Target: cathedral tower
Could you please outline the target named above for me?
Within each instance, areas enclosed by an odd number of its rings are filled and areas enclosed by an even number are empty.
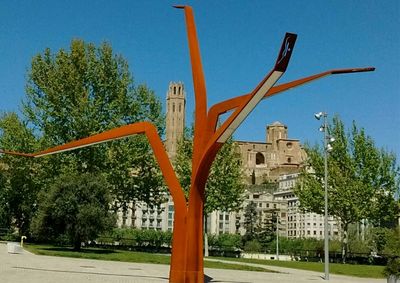
[[[167,91],[166,114],[166,141],[165,143],[167,152],[172,160],[175,156],[177,151],[177,146],[178,142],[183,136],[185,124],[185,106],[186,102],[185,95],[184,86],[182,82],[170,82],[168,91]]]
[[[277,121],[267,126],[267,138],[266,136],[267,143],[271,143],[273,149],[276,149],[278,144],[277,143],[279,140],[288,138],[288,135],[287,126]]]

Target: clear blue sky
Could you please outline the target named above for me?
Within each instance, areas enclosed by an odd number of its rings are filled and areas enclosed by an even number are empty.
[[[193,90],[183,11],[171,8],[171,4],[190,4],[194,9],[207,85],[209,106],[219,101],[250,92],[272,67],[285,32],[298,33],[298,40],[288,69],[280,83],[334,68],[375,66],[377,70],[371,73],[332,76],[263,101],[235,133],[236,138],[242,140],[265,141],[265,125],[278,120],[289,126],[289,137],[313,143],[322,141],[322,136],[318,131],[319,123],[313,117],[314,112],[325,111],[332,115],[338,113],[349,127],[353,119],[374,138],[378,146],[394,151],[400,158],[400,5],[398,0],[376,1],[369,0],[303,1],[173,1],[77,1],[27,1],[3,1],[0,5],[0,111],[19,111],[20,103],[23,98],[27,72],[32,57],[49,46],[54,52],[61,48],[68,49],[71,39],[78,38],[98,44],[105,40],[111,43],[115,52],[123,55],[128,61],[136,83],[146,83],[164,101],[169,81],[184,81],[187,93],[189,118],[193,110]]]

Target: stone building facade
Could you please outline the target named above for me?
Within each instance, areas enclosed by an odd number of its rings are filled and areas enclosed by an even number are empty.
[[[207,216],[207,231],[212,234],[231,233],[244,234],[244,208],[251,202],[255,202],[260,224],[267,221],[273,214],[279,218],[279,235],[291,238],[304,237],[323,238],[323,219],[321,215],[300,212],[298,208],[298,199],[293,193],[293,188],[306,155],[298,139],[289,138],[287,126],[279,122],[274,122],[266,127],[266,136],[264,142],[242,141],[236,141],[241,154],[244,178],[247,188],[242,210],[238,212],[232,212],[214,211]],[[182,82],[170,82],[166,98],[166,133],[165,146],[168,154],[172,160],[176,156],[178,141],[183,136],[185,125],[186,97],[184,86]],[[171,197],[165,196],[169,200],[158,209],[148,209],[145,204],[136,204],[135,209],[127,211],[119,220],[119,226],[135,227],[142,229],[153,229],[167,231],[172,231],[173,227],[174,207]],[[330,219],[331,235],[338,235],[338,228],[336,222]],[[274,186],[267,186],[274,183]]]
[[[183,83],[181,82],[170,82],[166,97],[166,133],[165,146],[168,154],[172,160],[175,157],[177,149],[177,144],[179,140],[183,135],[185,127],[185,120],[186,96]]]
[[[279,122],[275,122],[266,127],[266,142],[236,141],[239,147],[241,152],[243,168],[246,181],[249,185],[257,185],[270,182],[278,182],[279,176],[283,174],[298,173],[306,156],[298,139],[288,139],[288,130],[287,126]]]
[[[287,238],[309,238],[324,239],[324,216],[320,214],[308,212],[302,212],[299,207],[300,203],[298,198],[293,191],[298,179],[298,173],[294,174],[280,175],[278,183],[279,183],[278,188],[273,194],[275,200],[285,201],[287,204]],[[332,217],[328,218],[329,228],[328,233],[331,239],[340,237],[340,227],[338,222]]]

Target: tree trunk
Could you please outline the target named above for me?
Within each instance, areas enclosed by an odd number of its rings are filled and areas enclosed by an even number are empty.
[[[74,251],[80,251],[81,249],[81,239],[75,239],[74,242],[74,248],[73,246]]]
[[[136,208],[136,204],[135,201],[132,202],[131,213],[132,213],[131,216],[131,228],[137,227],[135,225],[136,216],[135,215]]]
[[[207,257],[209,256],[209,248],[208,243],[207,226],[207,215],[205,212],[204,217],[204,256]]]
[[[343,225],[343,229],[342,246],[342,262],[343,264],[346,263],[347,256],[348,250],[348,223],[344,223]]]
[[[122,208],[122,228],[126,228],[127,211],[127,206],[125,203]]]

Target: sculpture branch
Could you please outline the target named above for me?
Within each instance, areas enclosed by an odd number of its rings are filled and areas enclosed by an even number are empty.
[[[366,68],[337,69],[330,70],[320,73],[276,86],[272,87],[269,91],[265,93],[263,99],[268,98],[275,95],[299,86],[301,86],[316,80],[326,77],[330,75],[363,72],[375,71],[375,67],[368,67]],[[236,97],[220,102],[216,104],[211,107],[208,113],[208,130],[215,131],[217,126],[218,119],[220,115],[225,113],[238,107],[251,95],[251,93]]]

